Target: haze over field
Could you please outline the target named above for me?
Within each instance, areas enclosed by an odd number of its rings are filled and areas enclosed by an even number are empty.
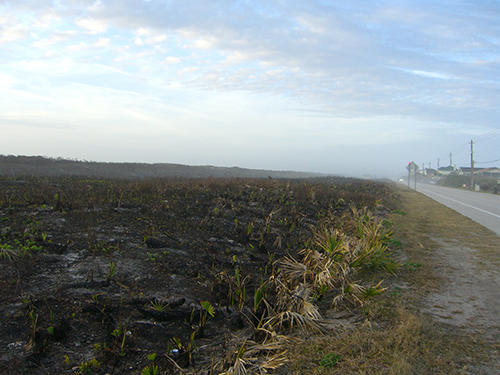
[[[436,168],[438,157],[442,167],[449,164],[452,151],[453,163],[463,167],[470,164],[469,140],[475,140],[475,159],[479,166],[499,159],[500,78],[500,3],[496,1],[350,1],[275,1],[37,0],[0,1],[0,154],[59,156],[89,160],[229,166],[260,169],[293,170],[352,175],[395,176],[406,173],[404,168],[410,160]]]

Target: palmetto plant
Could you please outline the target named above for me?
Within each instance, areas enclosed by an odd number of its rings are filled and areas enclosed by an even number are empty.
[[[215,317],[215,311],[212,305],[209,301],[203,301],[199,304],[203,307],[204,311],[200,313],[200,318],[199,327],[202,328],[206,325],[207,319],[207,315],[208,313],[211,317]]]
[[[169,303],[158,299],[156,299],[150,302],[150,307],[154,310],[160,312],[164,312],[170,309],[170,307]]]
[[[225,372],[222,372],[221,375],[265,374],[277,369],[285,364],[288,360],[286,357],[286,351],[282,348],[292,340],[288,336],[272,335],[269,340],[262,343],[257,343],[251,340],[244,341],[234,355],[233,365]]]
[[[238,267],[236,267],[234,277],[226,276],[229,283],[230,290],[229,295],[230,300],[231,304],[236,304],[240,312],[242,311],[246,301],[246,287],[251,278],[248,275],[244,277],[240,274],[240,271]]]
[[[108,275],[106,281],[109,284],[116,274],[117,270],[116,268],[116,264],[117,263],[111,262],[109,264],[109,270]]]
[[[312,289],[310,284],[302,283],[292,288],[284,277],[279,277],[275,279],[276,285],[277,302],[270,316],[265,321],[263,325],[264,329],[272,330],[272,331],[290,327],[297,327],[302,330],[309,330],[317,332],[322,332],[321,321],[322,317],[312,297]]]
[[[25,346],[26,350],[30,350],[34,348],[36,344],[36,335],[38,327],[37,325],[38,321],[38,314],[35,314],[34,307],[30,306],[29,318],[30,322],[30,335],[28,340]]]
[[[254,294],[254,298],[253,313],[256,313],[263,300],[265,299],[267,291],[267,282],[262,279],[261,279],[259,287],[255,289]]]
[[[306,285],[309,292],[314,295],[321,295],[329,289],[337,290],[337,294],[333,301],[335,305],[345,300],[355,304],[363,304],[363,298],[379,294],[385,290],[380,283],[365,287],[355,280],[359,270],[380,268],[394,272],[398,265],[390,257],[390,252],[388,245],[392,232],[384,227],[381,220],[374,217],[372,213],[366,210],[358,210],[354,208],[352,212],[352,220],[356,229],[352,235],[347,234],[339,229],[334,227],[327,221],[314,230],[312,245],[300,251],[302,259],[298,260],[290,256],[284,258],[278,263],[282,274],[282,283],[277,285],[277,290],[289,290],[283,294],[290,295],[292,290],[299,290],[299,286]],[[300,324],[301,320],[289,312],[302,314],[299,308],[280,310],[288,313],[281,318],[293,319]]]

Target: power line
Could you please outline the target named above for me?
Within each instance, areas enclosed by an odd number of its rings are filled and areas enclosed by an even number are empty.
[[[499,135],[500,131],[500,129],[495,129],[481,136],[477,137],[475,142],[480,142],[485,141],[498,135]]]
[[[500,161],[500,159],[498,159],[496,160],[484,162],[481,162],[475,161],[476,164],[487,164],[496,162]]]
[[[450,151],[455,155],[460,154],[464,152],[469,150],[469,144],[468,142],[464,144]]]
[[[472,152],[472,144],[489,140],[500,135],[500,128],[497,128],[477,137],[476,137],[474,141],[464,143],[452,150],[447,156],[443,157],[445,155],[441,155],[438,159],[438,163],[437,168],[439,169],[441,160],[449,158],[450,160],[450,166],[452,162],[452,156],[457,156],[461,155],[467,151],[469,151],[469,146]],[[482,162],[478,162],[474,161],[474,163],[482,164],[495,163],[500,161],[500,159],[495,160]],[[480,150],[483,151],[487,151],[493,148],[490,148],[486,150]],[[494,149],[499,146],[494,146],[493,149]],[[459,158],[461,161],[462,157]]]

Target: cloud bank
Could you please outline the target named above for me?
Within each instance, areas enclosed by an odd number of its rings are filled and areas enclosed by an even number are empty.
[[[324,1],[158,1],[154,0],[68,1],[0,1],[0,98],[4,109],[0,113],[0,129],[10,137],[0,142],[3,153],[76,157],[89,160],[164,162],[318,171],[328,173],[393,175],[404,169],[408,159],[427,164],[459,147],[456,162],[466,165],[468,156],[462,145],[471,138],[498,129],[500,6],[497,2],[358,1],[346,4]],[[483,158],[497,159],[497,151],[485,137]]]

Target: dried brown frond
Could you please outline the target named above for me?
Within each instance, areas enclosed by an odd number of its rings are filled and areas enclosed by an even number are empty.
[[[325,260],[325,256],[321,253],[316,250],[312,249],[304,249],[300,251],[299,250],[299,254],[303,255],[302,263],[303,263],[309,266],[314,266],[319,263],[323,263]]]
[[[282,272],[285,276],[289,284],[295,284],[299,282],[305,283],[312,274],[310,270],[308,269],[306,265],[298,261],[291,257],[288,256],[283,259],[279,261],[279,265]]]
[[[246,341],[249,345],[246,349],[245,355],[252,355],[250,356],[261,354],[264,352],[268,352],[283,349],[283,346],[287,343],[284,341],[274,340],[260,344],[250,340]]]
[[[308,299],[310,294],[310,288],[309,284],[303,283],[299,284],[293,289],[289,289],[285,283],[281,282],[277,285],[277,292],[278,300],[276,304],[276,309],[278,312],[285,311],[300,311],[303,301]]]
[[[352,282],[346,284],[342,289],[340,294],[339,294],[333,299],[332,304],[334,306],[338,306],[344,301],[352,304],[360,306],[364,305],[364,301],[361,299],[365,291],[365,288],[357,283]]]
[[[235,359],[231,359],[229,363],[234,363],[226,372],[220,373],[225,375],[246,374],[265,374],[270,370],[274,370],[282,366],[287,362],[285,346],[289,345],[290,343],[300,341],[291,337],[280,335],[264,329],[258,329],[266,333],[266,339],[262,344],[251,340],[245,340],[239,344],[239,349],[230,355]]]
[[[317,306],[309,301],[305,300],[304,302],[303,300],[302,311],[303,315],[309,318],[314,320],[318,320],[322,319],[322,317]]]
[[[286,351],[282,352],[273,356],[267,357],[246,358],[245,361],[249,364],[246,366],[250,369],[251,373],[260,374],[267,374],[269,369],[272,371],[277,369],[282,366],[288,362],[286,355]]]
[[[246,361],[244,359],[237,357],[233,366],[229,368],[227,372],[223,372],[218,375],[243,375],[248,374],[248,372],[245,366],[246,365]]]
[[[19,257],[19,252],[16,250],[12,249],[0,248],[0,259],[8,259],[12,261],[13,258],[15,258]]]
[[[323,329],[319,321],[305,316],[297,312],[289,311],[285,311],[278,314],[267,321],[264,325],[265,328],[269,327],[272,329],[277,329],[292,328],[297,327],[303,331],[312,331],[316,333],[322,333]],[[285,327],[286,324],[289,327]]]

